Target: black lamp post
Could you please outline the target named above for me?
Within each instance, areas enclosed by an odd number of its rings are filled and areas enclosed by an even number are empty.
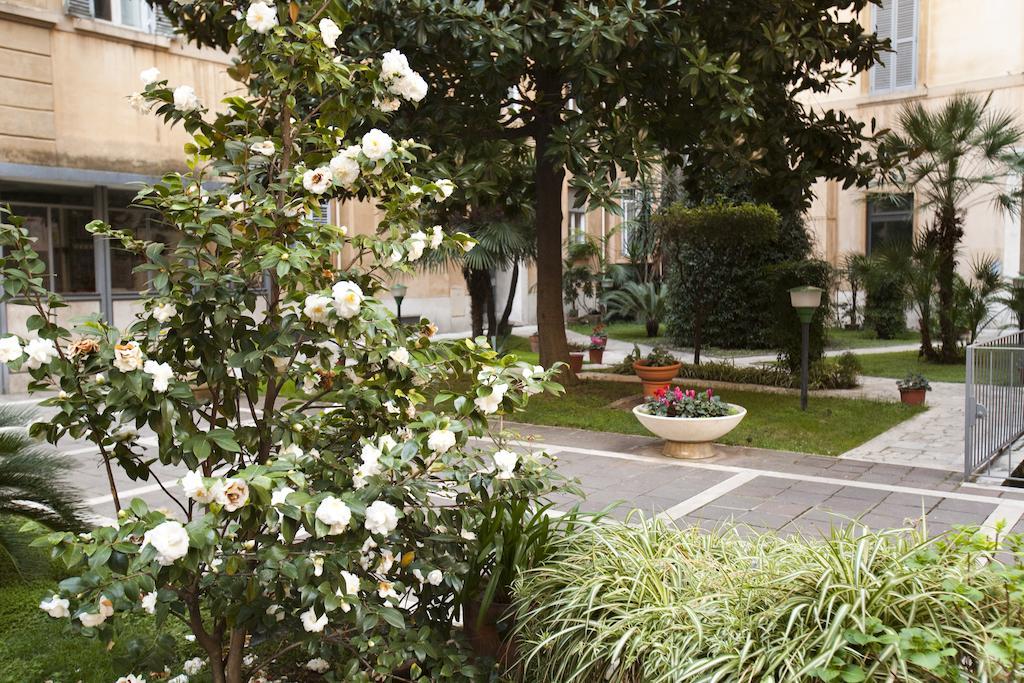
[[[814,314],[820,305],[823,289],[812,286],[793,287],[789,291],[792,305],[796,310],[801,323],[802,342],[801,349],[801,410],[806,410],[808,401],[809,361],[809,328]]]
[[[406,295],[408,287],[405,284],[397,283],[391,286],[391,292],[396,304],[396,316],[401,323],[401,309],[402,303]]]

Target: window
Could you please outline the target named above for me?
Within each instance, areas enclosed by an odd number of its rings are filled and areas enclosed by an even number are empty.
[[[873,250],[883,247],[888,243],[909,242],[913,241],[913,194],[904,194],[895,196],[875,197],[869,197],[867,209],[867,236],[866,253],[871,254]]]
[[[871,92],[880,93],[916,87],[917,55],[917,40],[918,0],[883,0],[880,6],[874,6],[874,29],[879,39],[890,39],[892,51],[882,53],[880,63],[870,69]]]
[[[136,193],[129,191],[110,190],[108,196],[108,221],[113,228],[125,231],[141,240],[165,243],[170,250],[177,241],[177,231],[163,223],[155,211],[146,207],[131,206]],[[109,240],[111,292],[115,294],[139,294],[147,289],[151,273],[143,272],[133,272],[136,267],[144,263],[145,259],[141,256],[125,250],[119,240]]]
[[[623,256],[628,256],[632,230],[634,226],[634,222],[638,219],[641,207],[641,198],[638,190],[634,189],[627,189],[621,194],[620,205],[622,212],[622,219],[620,230],[621,251]]]
[[[586,241],[587,237],[587,209],[586,204],[580,207],[575,206],[575,193],[570,192],[569,197],[569,238],[570,242],[578,244]]]
[[[156,21],[154,11],[146,0],[93,0],[93,14],[95,18],[134,28],[151,33],[155,32],[155,25]]]

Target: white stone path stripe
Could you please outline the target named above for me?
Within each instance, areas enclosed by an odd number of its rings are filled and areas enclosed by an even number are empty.
[[[1017,510],[1024,514],[1024,500],[1019,501],[951,491],[943,491],[913,487],[856,481],[823,476],[801,474],[693,461],[686,461],[663,457],[647,456],[635,454],[525,441],[509,441],[512,444],[537,450],[557,449],[561,451],[657,465],[664,465],[723,472],[738,473],[751,473],[755,476],[819,483],[844,487],[859,488],[975,502]]]
[[[1010,533],[1014,527],[1024,514],[1024,509],[1019,505],[1008,505],[1004,503],[999,505],[986,519],[981,525],[981,531],[991,539],[995,539],[997,534],[997,523],[1004,522],[1000,534],[1004,536]]]
[[[752,480],[759,476],[756,472],[748,471],[739,473],[669,508],[658,514],[657,518],[666,521],[674,521],[712,502],[727,493]]]

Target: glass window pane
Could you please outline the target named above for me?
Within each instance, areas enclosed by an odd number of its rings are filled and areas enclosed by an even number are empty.
[[[12,204],[11,209],[14,214],[25,219],[24,226],[35,240],[32,246],[38,253],[41,259],[46,263],[47,267],[44,277],[44,286],[51,287],[51,271],[49,255],[50,243],[48,225],[48,209],[44,207],[27,206]]]
[[[111,0],[93,0],[94,16],[97,18],[109,21],[113,21]]]
[[[893,197],[871,198],[868,203],[868,219],[867,252],[869,253],[886,245],[899,242],[911,242],[913,238],[913,194],[906,194]]]
[[[51,211],[52,226],[54,283],[55,291],[62,293],[96,293],[94,238],[86,231],[85,226],[93,220],[92,210],[53,207]]]
[[[122,24],[138,28],[143,28],[141,0],[120,0],[121,14],[121,22]]]
[[[112,227],[131,233],[138,239],[165,243],[171,247],[179,240],[176,230],[157,221],[155,213],[146,209],[127,208],[125,209],[109,209],[109,221]],[[133,273],[134,268],[146,261],[143,257],[126,251],[117,240],[111,240],[110,245],[111,279],[111,288],[113,293],[138,293],[147,289],[150,275],[145,272]]]

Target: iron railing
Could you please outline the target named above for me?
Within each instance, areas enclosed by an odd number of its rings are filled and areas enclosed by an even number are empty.
[[[964,473],[965,479],[981,478],[1001,480],[1006,483],[1024,483],[1024,468],[1021,457],[1024,453],[1020,446],[1024,432],[1024,331],[1017,331],[987,341],[973,344],[967,347],[965,393],[965,456]]]

